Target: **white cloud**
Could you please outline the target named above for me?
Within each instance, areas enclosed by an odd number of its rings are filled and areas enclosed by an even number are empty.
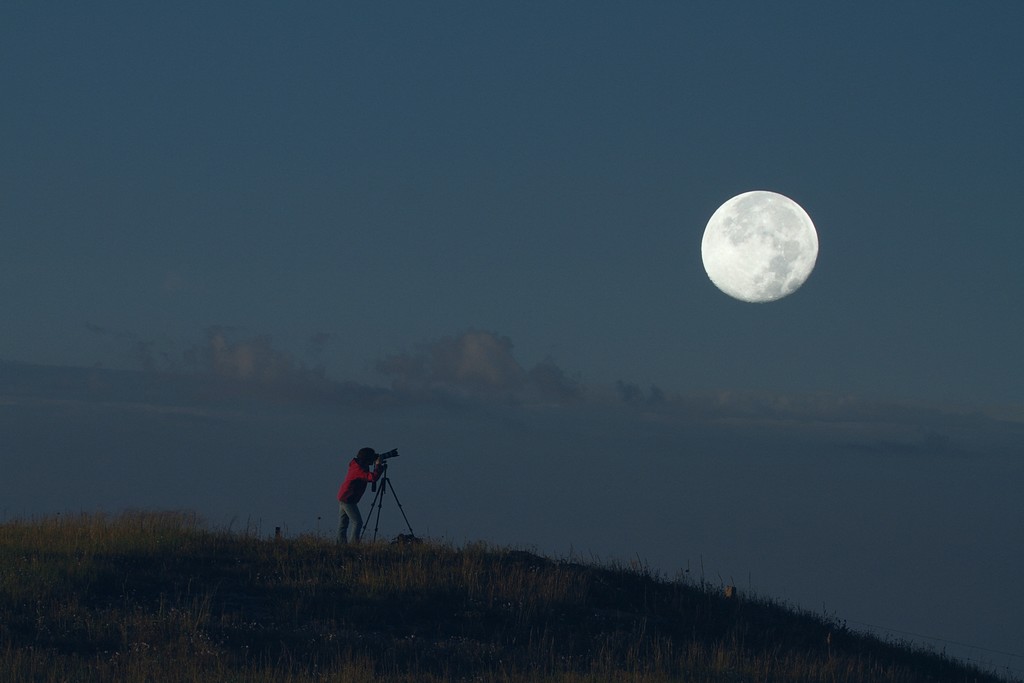
[[[233,329],[216,326],[209,329],[206,343],[195,346],[184,353],[185,361],[192,369],[224,378],[268,384],[321,382],[325,380],[323,368],[309,368],[296,362],[289,354],[274,348],[270,338],[264,335],[240,340],[231,339]]]
[[[458,397],[523,401],[567,402],[579,399],[581,390],[577,383],[569,379],[563,371],[550,360],[527,370],[514,358],[512,341],[508,338],[489,332],[473,330],[454,337],[447,337],[425,345],[414,352],[389,355],[378,362],[377,370],[390,379],[395,392],[411,396],[442,395]]]

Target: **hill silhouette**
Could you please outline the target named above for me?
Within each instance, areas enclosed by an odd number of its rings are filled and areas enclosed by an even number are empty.
[[[315,536],[269,539],[251,531],[209,531],[190,513],[132,512],[113,517],[97,514],[9,522],[0,526],[0,679],[15,681],[651,681],[993,682],[1004,680],[943,656],[849,630],[841,621],[683,578],[666,580],[642,565],[608,566],[546,558],[529,552],[472,544],[461,548],[433,542],[373,543],[343,547]]]

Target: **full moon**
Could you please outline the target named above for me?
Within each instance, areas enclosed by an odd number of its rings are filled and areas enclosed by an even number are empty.
[[[806,280],[814,268],[818,251],[817,233],[809,216],[798,204],[784,195],[767,191],[751,191],[733,197],[720,206],[710,218],[704,233],[701,248],[703,263],[710,280],[724,293],[745,302],[768,302],[778,300],[796,291]]]

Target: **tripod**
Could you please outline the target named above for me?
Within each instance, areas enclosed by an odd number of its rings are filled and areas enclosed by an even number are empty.
[[[374,513],[374,507],[376,504],[376,517],[373,538],[376,541],[383,502],[383,501],[390,483],[390,479],[387,474],[387,466],[382,464],[381,467],[382,474],[380,479],[373,483],[375,495],[370,505],[367,523]],[[415,535],[402,506],[392,485],[390,489],[393,497],[402,515],[411,536],[415,539]]]

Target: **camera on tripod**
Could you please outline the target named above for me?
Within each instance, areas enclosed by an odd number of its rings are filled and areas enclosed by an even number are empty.
[[[378,453],[376,457],[379,458],[382,462],[388,459],[399,456],[398,449],[393,449],[389,451],[384,453]]]
[[[393,449],[387,452],[376,454],[376,458],[380,461],[375,467],[376,471],[386,477],[386,473],[387,467],[386,460],[395,457],[399,455],[398,449]],[[377,492],[377,481],[373,481],[371,484],[371,489],[373,492]],[[387,485],[382,482],[382,485]]]
[[[390,489],[391,494],[400,511],[409,531],[408,539],[417,540],[402,506],[394,490],[393,486],[389,486],[390,478],[387,473],[387,466],[386,461],[399,455],[398,449],[393,449],[387,452],[375,454],[379,462],[376,467],[376,473],[375,480],[370,484],[375,495],[370,505],[370,510],[367,522],[372,518],[376,506],[376,519],[373,537],[376,541],[382,508],[386,492]]]
[[[376,458],[380,461],[375,467],[382,472],[386,470],[387,466],[386,461],[391,458],[399,456],[398,449],[393,449],[387,452],[376,454]],[[375,486],[372,490],[376,491]]]

